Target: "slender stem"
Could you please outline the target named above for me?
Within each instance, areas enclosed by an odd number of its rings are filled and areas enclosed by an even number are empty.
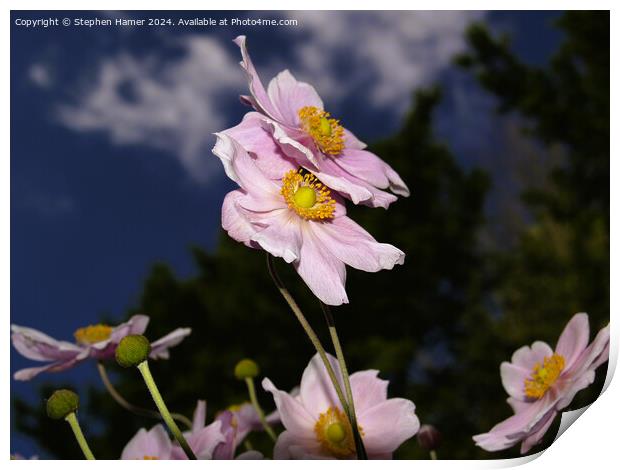
[[[73,411],[64,418],[69,424],[82,451],[86,459],[91,460],[96,460],[92,452],[89,447],[87,442],[83,434],[75,413]]]
[[[336,354],[341,370],[350,412],[349,417],[354,435],[359,458],[365,460],[368,458],[363,441],[360,434],[355,411],[355,407],[349,375],[340,341],[337,332],[334,319],[330,307],[320,301],[320,302]]]
[[[164,421],[190,460],[198,460],[180,430],[171,416],[169,411],[164,401],[152,376],[148,365],[148,361],[146,360],[137,366],[154,401]]]
[[[438,459],[437,454],[435,450],[431,450],[430,452],[430,456],[431,460],[436,460]]]
[[[286,301],[293,312],[315,348],[323,362],[329,376],[333,384],[344,411],[349,415],[349,408],[341,387],[334,370],[318,337],[306,319],[303,313],[286,287],[280,278],[275,268],[271,254],[267,253],[267,266],[270,274],[277,288]]]
[[[102,362],[98,362],[97,367],[102,381],[107,391],[120,406],[137,415],[157,419],[161,419],[161,415],[156,411],[147,409],[134,405],[126,400],[114,386],[111,381],[106,371],[105,366]],[[191,429],[193,423],[185,416],[178,413],[171,413],[171,415],[176,421],[180,422],[188,428]]]
[[[252,378],[248,377],[245,380],[246,384],[247,384],[250,400],[257,413],[262,424],[265,430],[274,442],[276,443],[277,437],[274,431],[267,421],[264,412],[261,407],[257,399],[254,382]]]

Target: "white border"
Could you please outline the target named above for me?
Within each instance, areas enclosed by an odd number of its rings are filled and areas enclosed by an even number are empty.
[[[9,137],[10,109],[9,65],[10,61],[10,10],[77,10],[90,9],[113,10],[204,10],[206,6],[211,10],[271,10],[290,9],[303,10],[326,9],[354,10],[361,6],[359,1],[300,0],[293,3],[289,0],[225,1],[226,8],[212,8],[208,3],[195,1],[164,2],[160,0],[115,0],[86,2],[74,0],[58,0],[51,4],[42,0],[9,0],[4,2],[1,26],[3,71],[2,76],[2,133],[5,152],[0,164],[0,214],[2,243],[0,248],[1,276],[0,289],[1,309],[5,316],[5,333],[3,337],[3,375],[0,402],[7,406],[10,399],[9,323],[10,299],[10,145]],[[321,466],[388,466],[404,468],[450,468],[469,469],[511,467],[529,462],[527,468],[581,468],[588,467],[609,468],[611,462],[617,461],[614,450],[618,443],[617,422],[615,418],[619,416],[620,388],[616,379],[603,394],[579,419],[579,424],[571,427],[548,449],[534,458],[485,461],[441,461],[339,462],[320,461]],[[477,10],[497,10],[612,9],[614,3],[610,1],[538,1],[530,0],[494,2],[480,0],[460,1],[407,2],[394,0],[383,0],[362,7],[373,10],[423,9],[448,10],[466,9]],[[617,317],[619,282],[613,275],[618,265],[617,245],[618,217],[611,217],[611,305],[612,317]],[[618,155],[617,137],[620,130],[612,112],[618,109],[618,98],[612,87],[611,169],[610,182],[619,181],[615,159]],[[250,465],[260,468],[288,468],[292,463],[269,461],[237,462],[211,461],[186,464],[214,467],[237,466],[245,468]],[[611,12],[611,34],[612,58],[611,83],[618,83],[617,47],[619,22],[615,11]],[[612,325],[612,351],[610,357],[610,370],[615,369],[618,352],[618,329],[613,320]],[[2,430],[2,446],[4,458],[9,459],[10,423],[7,419]],[[30,461],[34,465],[45,465],[49,468],[83,466],[82,462],[47,461],[43,464]],[[611,207],[618,207],[618,190],[611,184]],[[303,461],[294,463],[296,467],[314,468],[317,462]],[[118,465],[152,465],[152,463],[128,462],[119,461]],[[95,466],[109,465],[100,461],[88,464]],[[169,462],[155,464],[167,466],[178,464]],[[11,465],[26,465],[18,461],[11,461]]]

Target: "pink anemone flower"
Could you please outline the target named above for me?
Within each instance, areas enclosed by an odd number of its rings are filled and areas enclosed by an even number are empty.
[[[272,393],[283,424],[286,430],[278,436],[274,452],[274,459],[322,459],[326,458],[351,459],[356,456],[353,432],[339,401],[330,379],[320,357],[316,354],[305,369],[301,381],[299,395],[295,396],[277,389],[269,379],[265,378],[262,383],[265,390]],[[413,402],[400,398],[387,399],[388,382],[377,377],[378,370],[367,370],[354,373],[350,378],[359,430],[370,459],[390,459],[394,451],[404,442],[416,434],[420,425]],[[335,358],[327,355],[337,375],[341,376],[339,365]]]
[[[514,352],[511,362],[503,362],[499,368],[503,385],[509,395],[507,401],[514,411],[514,415],[493,427],[488,433],[477,435],[473,437],[477,445],[488,451],[497,451],[510,448],[521,441],[521,454],[525,453],[541,441],[557,414],[569,405],[577,392],[587,387],[594,381],[596,368],[608,360],[609,354],[609,325],[598,332],[592,343],[588,345],[590,333],[588,315],[584,313],[573,315],[560,336],[554,351],[550,346],[541,341],[534,342],[531,347],[525,346]]]
[[[404,263],[404,253],[392,245],[380,243],[346,215],[346,209],[340,198],[334,194],[313,175],[307,172],[291,170],[285,173],[280,181],[269,179],[256,164],[256,158],[251,156],[239,143],[225,134],[217,134],[217,141],[213,151],[221,160],[228,176],[242,188],[228,193],[224,200],[222,211],[222,226],[232,238],[253,248],[261,248],[293,265],[299,274],[315,295],[326,304],[337,305],[349,302],[345,291],[346,265],[369,272],[374,272]]]
[[[234,447],[230,453],[220,451],[228,446],[229,440],[224,430],[224,425],[221,420],[217,420],[206,426],[206,401],[198,401],[194,414],[191,430],[182,434],[198,460],[234,459]],[[141,429],[126,445],[121,456],[121,460],[188,460],[186,454],[176,441],[172,441],[162,425],[158,424],[148,431]],[[236,459],[262,459],[263,455],[256,451],[248,451],[236,457]]]
[[[75,342],[60,341],[50,337],[42,332],[34,329],[14,325],[10,326],[12,333],[11,337],[13,346],[20,354],[29,359],[36,361],[47,362],[45,366],[22,369],[14,373],[15,380],[29,380],[43,372],[59,372],[70,368],[88,359],[103,360],[113,358],[116,347],[122,338],[131,334],[141,334],[145,331],[149,321],[149,317],[144,315],[135,315],[126,322],[114,327],[103,324],[92,325],[77,329],[74,334]],[[169,355],[169,348],[176,346],[187,336],[191,333],[191,328],[178,328],[170,333],[151,344],[152,348],[149,358],[156,359],[167,359]]]
[[[294,164],[311,172],[330,188],[343,194],[354,203],[386,208],[398,198],[394,195],[409,196],[409,190],[398,174],[375,154],[365,150],[366,145],[345,128],[325,110],[321,99],[313,87],[306,83],[298,82],[288,70],[279,73],[265,89],[251,60],[245,44],[245,36],[239,36],[234,41],[241,49],[242,58],[241,65],[247,74],[251,96],[242,96],[242,100],[254,107],[256,112],[248,113],[240,124],[223,132],[237,140],[249,151],[259,155],[259,165],[276,170]],[[268,155],[276,155],[265,163],[261,161]],[[288,158],[283,158],[277,150],[281,150]]]

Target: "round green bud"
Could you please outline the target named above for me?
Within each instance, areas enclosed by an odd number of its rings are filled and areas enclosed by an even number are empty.
[[[260,372],[258,364],[254,361],[250,359],[243,359],[236,364],[234,371],[235,377],[240,380],[243,380],[247,378],[253,378],[259,375]]]
[[[115,352],[115,357],[118,364],[126,368],[139,365],[147,359],[151,350],[151,345],[147,338],[142,335],[128,335],[123,338],[118,345]]]
[[[78,395],[73,391],[65,389],[61,389],[54,392],[49,398],[46,403],[46,409],[48,417],[57,420],[63,419],[69,414],[74,412],[78,409],[79,401]]]

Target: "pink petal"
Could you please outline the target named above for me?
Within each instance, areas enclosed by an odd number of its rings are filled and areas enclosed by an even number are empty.
[[[329,250],[314,233],[314,224],[322,224],[318,222],[307,222],[302,229],[304,234],[303,243],[301,247],[299,259],[294,262],[294,267],[316,297],[326,304],[331,305],[340,305],[349,301],[345,291],[346,271],[344,263],[332,255]]]
[[[129,441],[123,450],[121,456],[121,460],[141,460],[145,457],[156,457],[162,460],[168,460],[171,454],[172,444],[166,432],[160,423],[147,432],[144,428],[140,429],[136,435]]]
[[[21,327],[16,325],[11,325],[11,329],[12,333],[11,337],[12,343],[15,348],[20,354],[29,359],[39,361],[64,360],[69,360],[74,358],[86,348],[64,341],[59,341],[37,330],[25,327]]]
[[[333,158],[324,158],[320,163],[320,170],[314,174],[325,184],[332,189],[339,192],[348,198],[355,204],[361,204],[373,207],[382,207],[387,209],[391,203],[397,200],[396,196],[373,186],[367,182],[349,173],[336,163]]]
[[[520,451],[522,455],[523,454],[527,453],[533,446],[538,444],[541,441],[553,422],[558,413],[553,410],[544,417],[541,421],[539,425],[539,429],[534,432],[525,439],[523,440]]]
[[[575,361],[570,370],[566,370],[566,374],[571,377],[575,377],[595,368],[600,364],[606,361],[609,355],[609,324],[608,326],[600,330],[593,341],[579,356]]]
[[[213,455],[214,449],[226,440],[221,432],[221,422],[215,421],[208,426],[202,428],[195,432],[185,433],[186,440],[194,453],[199,460],[211,460]],[[173,459],[178,460],[187,460],[187,456],[180,446],[175,444],[172,450]]]
[[[249,432],[254,430],[259,431],[263,431],[263,427],[256,411],[252,404],[246,403],[233,413],[235,421],[236,419],[237,434],[236,438],[237,442],[242,442]]]
[[[524,399],[524,387],[525,381],[531,374],[531,369],[525,369],[522,367],[507,362],[503,362],[500,367],[500,373],[503,386],[508,394],[518,399]]]
[[[363,441],[369,454],[381,454],[392,453],[404,442],[417,433],[420,425],[419,420],[415,413],[415,405],[411,401],[400,398],[394,398],[383,402],[358,414],[358,422],[363,432]]]
[[[387,389],[389,382],[378,378],[379,371],[375,370],[366,370],[350,374],[350,381],[357,415],[372,407],[387,400]]]
[[[553,353],[553,350],[545,343],[541,341],[537,341],[532,344],[531,348],[528,346],[524,346],[514,352],[511,361],[513,365],[517,366],[529,371],[532,371],[533,367],[538,363],[542,363],[546,357],[550,357]]]
[[[355,149],[360,150],[364,149],[368,146],[356,137],[350,130],[344,128],[344,135],[345,147],[349,149]]]
[[[198,400],[197,405],[194,412],[192,423],[192,432],[196,432],[205,426],[206,422],[206,401],[202,400]]]
[[[301,381],[299,397],[304,407],[310,414],[314,420],[318,419],[320,414],[325,412],[331,407],[341,408],[340,402],[331,380],[323,362],[317,352],[312,358],[304,371]],[[341,371],[337,360],[331,355],[327,353],[327,357],[339,381],[341,387],[344,391],[344,387],[341,378]]]
[[[225,440],[214,449],[213,454],[213,459],[218,460],[232,460],[234,457],[234,453],[239,440],[236,426],[233,426],[234,420],[234,415],[229,409],[218,414],[216,419],[221,425],[220,431],[223,435]]]
[[[242,56],[242,60],[240,64],[245,71],[248,77],[249,88],[253,98],[252,104],[256,107],[257,110],[277,120],[281,120],[282,116],[274,106],[266,92],[262,83],[250,58],[246,45],[246,37],[242,35],[237,37],[234,41],[240,48]]]
[[[98,349],[105,349],[109,343],[118,344],[123,337],[132,334],[143,334],[147,327],[149,322],[149,317],[145,315],[134,315],[127,321],[116,326],[112,331],[109,339],[92,346]]]
[[[273,456],[275,460],[302,459],[312,458],[311,455],[320,455],[322,452],[319,444],[315,437],[300,437],[295,435],[288,431],[283,431],[278,437],[276,444],[275,444]]]
[[[404,196],[409,196],[410,192],[407,186],[397,173],[385,162],[377,156],[369,151],[345,148],[340,156],[334,160],[336,164],[342,167],[345,171],[378,188],[383,189],[388,189],[397,194]]]
[[[256,164],[256,162],[239,143],[227,135],[222,133],[216,133],[217,141],[212,151],[222,161],[227,175],[249,194],[262,193],[274,195],[279,193],[279,186],[263,174]]]
[[[505,449],[511,447],[521,440],[538,424],[553,407],[554,403],[554,398],[547,394],[540,400],[530,403],[519,412],[494,426],[488,433],[478,435],[473,437],[477,445],[487,451],[496,451]]]
[[[520,413],[530,406],[531,402],[524,401],[519,399],[517,399],[511,396],[506,400],[513,410],[515,414]]]
[[[391,245],[377,242],[372,236],[350,218],[346,217],[336,217],[329,223],[317,224],[312,226],[315,235],[332,255],[353,268],[369,272],[376,272],[383,269],[391,269],[397,264],[403,264],[405,255],[402,251]]]
[[[590,331],[589,326],[588,315],[584,313],[578,313],[571,318],[560,336],[554,351],[564,357],[565,363],[564,370],[569,370],[583,351],[584,351],[588,344]]]
[[[271,133],[264,129],[265,124],[265,119],[261,114],[254,112],[250,112],[245,115],[241,123],[236,126],[221,132],[236,140],[247,151],[254,154],[256,158],[256,164],[265,175],[271,179],[281,179],[286,172],[292,170],[296,170],[298,166],[295,162],[282,152],[280,147],[272,137]]]
[[[246,193],[241,190],[235,190],[227,194],[224,199],[222,209],[222,227],[227,232],[230,237],[251,247],[252,245],[250,241],[251,237],[256,233],[256,229],[240,211],[237,205],[240,198],[244,197]]]
[[[264,121],[264,129],[271,134],[273,139],[277,143],[284,154],[306,168],[310,171],[315,173],[319,167],[319,161],[320,155],[316,152],[314,144],[311,138],[303,131],[284,126],[275,121],[266,119]]]
[[[262,382],[263,388],[268,392],[272,393],[274,400],[283,424],[285,428],[296,436],[300,437],[311,438],[314,434],[314,427],[315,423],[309,411],[305,409],[302,403],[283,391],[278,390],[267,377]]]
[[[284,70],[271,80],[268,86],[268,95],[275,108],[277,108],[283,120],[282,123],[290,127],[300,127],[300,122],[298,114],[300,109],[306,106],[311,106],[323,110],[323,102],[314,88],[309,84],[302,82],[298,82],[288,70]]]
[[[31,379],[43,372],[58,372],[66,370],[85,360],[88,356],[79,357],[73,359],[54,362],[43,366],[22,369],[14,373],[14,379],[20,381],[26,381]]]
[[[191,328],[178,328],[161,338],[151,344],[151,351],[149,355],[150,359],[169,359],[169,348],[176,346],[182,342],[187,336],[191,334]]]
[[[269,216],[264,216],[260,218],[260,223],[267,226],[261,230],[257,230],[255,234],[251,236],[252,241],[257,243],[266,251],[277,257],[282,257],[288,264],[300,258],[301,254],[303,239],[300,225],[301,221],[298,215],[287,209],[282,210],[275,211]]]

